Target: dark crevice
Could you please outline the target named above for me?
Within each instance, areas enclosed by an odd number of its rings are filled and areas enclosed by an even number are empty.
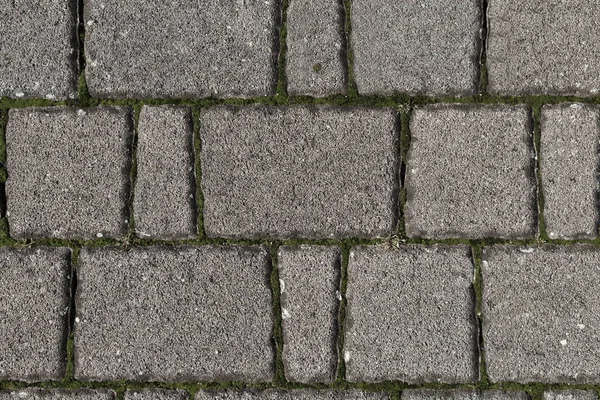
[[[487,95],[488,82],[487,59],[487,52],[488,30],[489,30],[488,23],[488,0],[481,0],[481,22],[479,44],[480,55],[479,64],[479,76],[478,93],[481,95]]]
[[[283,333],[281,309],[281,292],[278,267],[278,245],[273,243],[270,247],[270,257],[271,269],[269,277],[273,303],[272,302],[273,324],[273,341],[275,352],[274,365],[275,373],[274,382],[279,385],[286,385],[287,381],[285,377],[283,358]]]
[[[344,0],[344,24],[345,40],[346,58],[347,64],[346,68],[347,72],[347,96],[350,98],[354,98],[358,97],[358,93],[354,73],[354,55],[352,50],[351,35],[352,28],[351,23],[351,0]]]
[[[7,203],[5,187],[5,183],[0,183],[0,218],[2,218],[6,217],[7,207]]]
[[[277,51],[274,53],[278,55],[276,62],[277,73],[276,92],[277,96],[283,97],[287,97],[287,75],[286,70],[287,66],[286,58],[287,60],[287,17],[289,2],[289,0],[280,0],[279,27],[280,25],[279,34],[279,42],[276,41]]]
[[[347,302],[346,295],[348,280],[348,266],[350,249],[350,245],[341,245],[340,264],[340,272],[339,299],[340,297],[338,316],[338,343],[337,347],[338,357],[338,363],[336,383],[341,384],[346,381],[346,367],[344,355],[344,346],[347,311]]]

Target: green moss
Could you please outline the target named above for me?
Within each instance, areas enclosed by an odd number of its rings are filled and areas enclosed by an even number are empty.
[[[312,70],[313,68],[313,72],[318,73],[322,70],[322,65],[319,63],[315,64],[314,63]]]

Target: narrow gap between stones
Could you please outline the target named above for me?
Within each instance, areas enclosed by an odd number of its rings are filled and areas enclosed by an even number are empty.
[[[197,236],[201,239],[206,238],[206,234],[204,226],[204,197],[202,187],[202,175],[201,154],[202,150],[200,132],[200,114],[201,110],[198,106],[192,109],[193,136],[194,156],[194,168],[195,186],[196,184],[195,192],[197,219]]]
[[[354,55],[352,50],[351,37],[351,33],[352,29],[351,22],[352,17],[351,12],[351,6],[352,0],[343,0],[344,17],[344,23],[346,58],[347,66],[346,64],[347,78],[347,94],[348,98],[354,98],[358,97],[358,93],[354,73]]]
[[[70,267],[69,290],[68,324],[68,328],[66,342],[66,350],[67,364],[65,376],[65,381],[72,381],[74,378],[74,335],[76,319],[76,301],[75,301],[77,289],[77,268],[80,251],[80,247],[73,247],[71,251],[69,263]]]
[[[483,331],[483,317],[482,313],[483,295],[482,262],[482,253],[483,247],[479,245],[471,246],[471,252],[474,269],[473,287],[475,298],[474,320],[476,324],[476,332],[477,336],[476,341],[478,351],[477,356],[477,362],[479,374],[479,382],[484,386],[490,385],[489,378],[487,374],[487,368],[485,354]]]
[[[544,199],[541,166],[541,110],[543,103],[536,102],[531,104],[530,125],[530,129],[532,133],[532,144],[535,157],[534,164],[534,177],[536,185],[536,204],[538,215],[538,232],[539,238],[543,241],[547,241],[548,237],[546,229],[546,225],[544,215]]]
[[[489,29],[488,20],[488,0],[481,0],[481,18],[480,37],[479,44],[480,48],[479,71],[479,78],[478,93],[483,96],[489,94],[487,93],[488,83],[487,58],[488,27]]]
[[[335,382],[339,385],[346,382],[346,364],[344,350],[345,332],[347,305],[347,297],[346,297],[348,281],[348,268],[350,248],[351,248],[349,244],[344,244],[341,246],[340,265],[340,282],[339,287],[340,297],[338,317],[338,329],[337,350],[338,356],[337,377]]]
[[[287,56],[287,16],[289,5],[289,0],[280,0],[280,26],[279,35],[277,68],[278,72],[277,77],[277,85],[276,92],[278,97],[287,97],[287,79],[286,66]]]
[[[139,120],[142,106],[136,106],[133,108],[132,125],[131,123],[132,132],[130,148],[131,153],[130,166],[129,193],[127,202],[128,220],[128,230],[126,244],[134,242],[136,237],[134,211],[134,205],[135,189],[137,178],[137,148],[138,136]]]
[[[281,299],[281,289],[278,268],[278,254],[279,244],[274,243],[269,247],[271,264],[270,283],[272,293],[273,305],[272,303],[273,326],[273,337],[275,352],[275,357],[274,362],[275,370],[274,383],[277,385],[285,386],[287,382],[285,375],[283,360],[283,333],[282,322]]]
[[[77,0],[77,33],[78,55],[78,72],[79,76],[78,81],[78,105],[83,106],[89,106],[90,96],[86,81],[85,74],[86,61],[85,54],[85,32],[84,9],[84,4],[85,0]]]
[[[398,225],[397,236],[402,240],[406,239],[406,231],[405,208],[407,198],[406,197],[406,174],[408,157],[408,153],[410,146],[411,139],[410,130],[410,121],[412,110],[409,105],[405,105],[400,108],[400,141],[399,145],[400,157],[399,185],[398,208]]]

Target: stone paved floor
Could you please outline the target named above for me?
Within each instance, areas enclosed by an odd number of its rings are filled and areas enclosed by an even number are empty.
[[[353,400],[597,400],[600,389],[600,248],[599,229],[600,67],[600,2],[583,0],[0,0],[0,400],[261,400],[280,399]]]

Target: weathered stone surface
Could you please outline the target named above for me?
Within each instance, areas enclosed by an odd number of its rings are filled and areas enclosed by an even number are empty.
[[[489,390],[482,391],[462,389],[454,390],[422,389],[409,389],[402,391],[401,400],[528,400],[529,396],[525,392],[517,391]]]
[[[346,377],[349,381],[372,382],[394,380],[415,383],[436,381],[450,383],[475,381],[478,377],[477,337],[474,318],[473,269],[469,248],[463,246],[403,246],[396,250],[384,247],[360,247],[351,249],[348,270],[347,307],[344,348],[344,358],[346,362]]]
[[[406,231],[409,236],[433,238],[482,238],[486,237],[509,238],[524,238],[536,236],[537,230],[537,201],[534,152],[529,110],[523,106],[447,105],[441,104],[414,109],[410,123],[411,143],[407,158],[406,178],[405,182],[407,197],[405,209]]]
[[[545,391],[543,397],[544,400],[597,400],[598,396],[596,392],[591,390],[557,390],[553,391]]]
[[[115,392],[111,390],[102,390],[80,389],[73,390],[59,389],[25,388],[17,390],[8,390],[0,391],[0,400],[115,400],[116,396]]]
[[[189,396],[188,392],[180,389],[176,390],[170,390],[155,388],[150,389],[138,390],[127,390],[124,396],[124,400],[187,400]]]
[[[262,390],[254,390],[250,389],[245,391],[229,390],[220,391],[216,390],[201,390],[196,393],[195,400],[234,400],[238,399],[245,400],[338,400],[386,400],[390,398],[387,393],[377,393],[354,390],[337,391],[331,390],[315,390],[311,389],[291,390],[286,391],[274,389]]]

